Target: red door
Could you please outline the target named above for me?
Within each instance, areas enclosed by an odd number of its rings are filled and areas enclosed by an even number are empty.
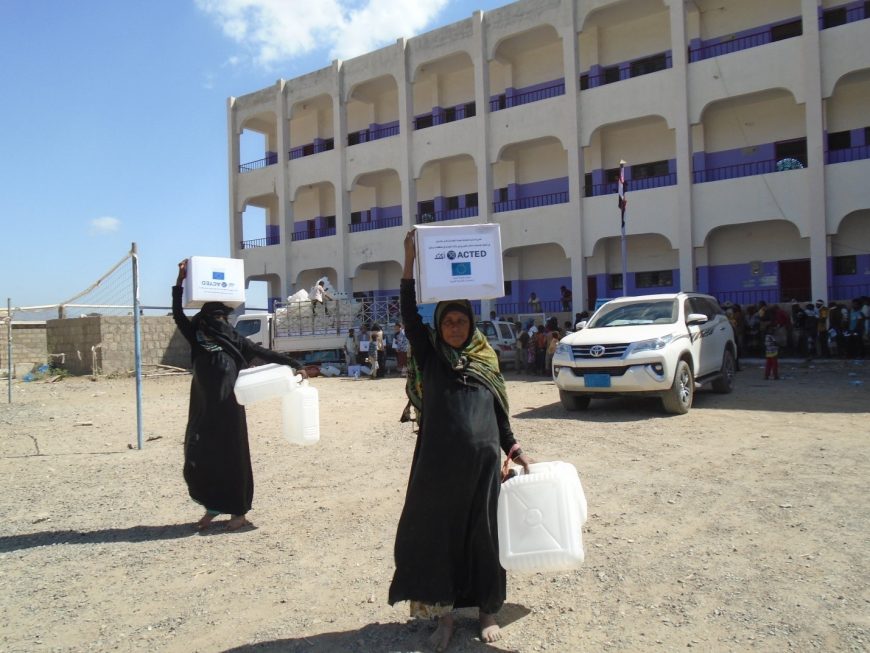
[[[806,302],[811,301],[811,286],[810,259],[798,260],[778,261],[779,275],[780,301],[787,302],[794,299],[800,302]]]
[[[597,279],[595,275],[587,276],[587,311],[593,312],[597,298]]]

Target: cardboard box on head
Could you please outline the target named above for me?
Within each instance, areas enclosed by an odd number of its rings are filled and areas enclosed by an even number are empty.
[[[208,302],[218,301],[234,308],[245,302],[245,286],[244,261],[239,259],[215,257],[193,256],[188,259],[187,274],[184,284],[183,302],[184,308],[199,308]]]
[[[475,225],[441,226],[416,225],[416,267],[417,301],[422,304],[454,299],[491,299],[504,296],[504,277],[499,224],[479,224]]]

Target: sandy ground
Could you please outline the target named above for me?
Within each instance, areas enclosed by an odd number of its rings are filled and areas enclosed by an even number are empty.
[[[188,499],[180,473],[189,376],[144,380],[145,450],[128,449],[135,440],[135,387],[132,379],[68,379],[55,383],[15,383],[13,404],[0,404],[0,643],[2,651],[422,651],[431,626],[407,620],[407,604],[386,605],[392,570],[392,546],[414,443],[410,427],[397,422],[404,403],[402,380],[315,379],[321,397],[322,442],[310,448],[293,447],[280,437],[278,404],[256,403],[248,412],[257,491],[251,518],[258,528],[229,534],[219,526],[200,536],[190,528],[201,510]],[[870,649],[870,510],[866,485],[870,474],[870,363],[838,362],[812,366],[784,365],[784,381],[764,382],[759,368],[746,365],[733,395],[698,394],[691,414],[671,418],[651,399],[594,400],[588,412],[567,414],[559,406],[555,386],[549,380],[507,375],[513,422],[524,449],[539,460],[569,460],[580,472],[591,514],[584,530],[586,563],[570,573],[508,575],[508,602],[499,616],[505,639],[490,648],[477,641],[474,614],[464,614],[454,639],[454,651],[865,651]]]

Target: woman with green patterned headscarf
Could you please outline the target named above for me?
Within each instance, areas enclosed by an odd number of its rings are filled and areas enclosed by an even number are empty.
[[[453,608],[478,607],[482,642],[492,642],[501,638],[495,616],[506,599],[506,576],[498,561],[497,505],[501,479],[501,451],[527,469],[530,462],[516,443],[510,425],[506,390],[495,353],[482,333],[475,328],[472,307],[466,299],[438,303],[434,316],[435,329],[424,324],[417,309],[413,272],[416,253],[413,231],[405,237],[405,262],[400,294],[403,324],[412,348],[406,390],[419,427],[404,507],[398,526],[394,552],[396,568],[389,595],[389,603],[410,600],[412,617],[439,617],[438,626],[430,639],[433,649],[443,651],[448,645],[454,629]]]

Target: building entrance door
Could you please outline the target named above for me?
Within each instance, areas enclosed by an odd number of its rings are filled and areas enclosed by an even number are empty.
[[[811,284],[810,263],[809,259],[798,260],[778,261],[779,276],[780,301],[787,302],[794,299],[800,302],[811,302]]]

